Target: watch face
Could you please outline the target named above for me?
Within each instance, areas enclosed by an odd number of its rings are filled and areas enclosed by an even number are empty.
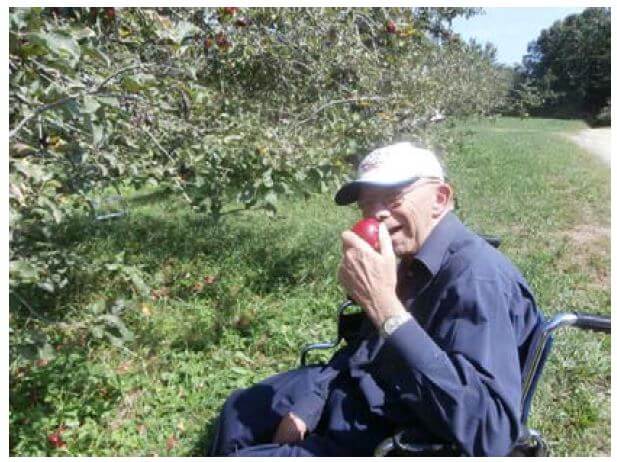
[[[387,319],[385,323],[384,324],[384,330],[388,335],[392,333],[400,323],[401,319],[397,317],[394,317]]]
[[[398,328],[401,324],[405,323],[410,316],[400,315],[398,316],[394,316],[389,318],[384,321],[383,326],[383,332],[388,336]]]

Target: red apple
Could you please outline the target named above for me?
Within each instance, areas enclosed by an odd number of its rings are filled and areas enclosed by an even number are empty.
[[[231,43],[227,38],[223,32],[219,32],[214,38],[218,47],[224,51],[231,47]]]
[[[396,28],[396,23],[392,20],[388,20],[386,24],[386,29],[388,33],[393,34],[396,32],[397,26]]]
[[[359,221],[353,226],[352,231],[364,239],[370,245],[376,250],[379,251],[380,246],[379,241],[379,222],[376,218],[370,217]]]
[[[216,34],[215,38],[216,44],[220,47],[226,47],[228,44],[227,38],[223,32],[220,32]]]
[[[62,439],[60,432],[56,431],[56,432],[49,434],[47,438],[49,443],[53,446],[57,448],[59,448],[65,446],[66,444]]]

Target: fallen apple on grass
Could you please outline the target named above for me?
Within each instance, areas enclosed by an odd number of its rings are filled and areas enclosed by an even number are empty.
[[[62,440],[61,433],[60,434],[59,430],[48,435],[47,439],[48,441],[53,447],[58,448],[65,447],[66,443]]]

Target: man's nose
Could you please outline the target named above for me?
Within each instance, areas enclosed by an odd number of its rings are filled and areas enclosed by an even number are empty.
[[[379,222],[383,222],[384,221],[388,218],[390,217],[390,210],[383,206],[380,206],[374,215]]]

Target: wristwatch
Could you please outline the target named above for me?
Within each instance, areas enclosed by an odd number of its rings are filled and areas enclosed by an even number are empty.
[[[405,313],[398,315],[393,316],[386,318],[382,324],[380,331],[380,335],[384,338],[389,336],[401,325],[410,319],[411,319],[410,313],[406,312]]]

